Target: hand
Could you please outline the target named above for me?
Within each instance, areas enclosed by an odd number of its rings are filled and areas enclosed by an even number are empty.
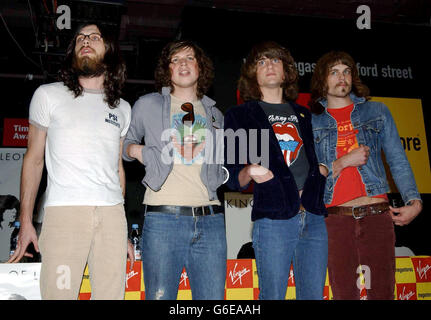
[[[358,148],[354,149],[344,156],[345,158],[345,167],[350,167],[348,166],[357,167],[363,165],[367,163],[370,152],[369,146],[361,145]]]
[[[127,250],[128,261],[129,259],[130,261],[130,272],[133,268],[134,262],[135,262],[134,249],[133,245],[130,240],[131,239],[128,239]]]
[[[412,204],[397,208],[393,208],[392,206],[389,206],[392,219],[395,225],[402,226],[408,225],[421,211],[422,209],[422,204],[420,200],[412,200]],[[394,213],[399,213],[395,216]]]
[[[37,236],[35,229],[31,223],[22,223],[18,236],[18,240],[16,249],[13,255],[9,259],[6,263],[17,263],[21,260],[23,256],[30,257],[34,256],[26,251],[29,244],[32,243],[37,253],[39,253],[39,250]]]
[[[127,150],[126,151],[129,157],[137,159],[137,160],[143,164],[142,151],[144,145],[135,144],[131,144],[127,146]]]
[[[191,142],[186,142],[182,145],[180,144],[175,136],[171,136],[172,141],[174,146],[179,153],[180,153],[183,158],[190,162],[191,161],[204,150],[205,146],[205,141],[202,142],[196,145]]]
[[[329,171],[327,167],[323,165],[319,164],[319,170],[320,174],[324,176],[325,177],[327,177],[329,173]]]
[[[261,183],[266,182],[270,180],[274,177],[272,171],[260,165],[254,164],[248,166],[248,172],[250,177],[257,183]]]
[[[350,152],[333,162],[333,174],[334,178],[338,176],[343,169],[347,167],[358,167],[366,164],[370,153],[369,147],[364,145],[360,145],[359,147],[350,151]]]

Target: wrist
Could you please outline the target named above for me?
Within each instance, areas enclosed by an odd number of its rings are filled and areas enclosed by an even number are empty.
[[[31,218],[27,218],[23,217],[25,218],[20,218],[20,222],[21,228],[29,226],[33,226],[33,223]]]
[[[328,176],[329,172],[329,167],[322,163],[317,164],[319,165],[319,170],[322,175],[326,177]]]
[[[344,155],[343,157],[341,157],[335,161],[335,162],[337,166],[338,171],[342,171],[344,168],[348,166],[346,163],[346,159]]]
[[[249,184],[252,179],[250,175],[250,169],[251,165],[248,165],[243,168],[242,168],[238,174],[238,178],[239,184],[241,188]]]
[[[132,144],[128,146],[129,150],[129,156],[133,158],[138,159],[139,157],[139,151],[142,150],[138,147],[140,146],[136,144]]]
[[[415,200],[411,200],[406,203],[406,205],[411,206],[417,206],[421,207],[422,205],[422,201],[418,199],[413,199]]]

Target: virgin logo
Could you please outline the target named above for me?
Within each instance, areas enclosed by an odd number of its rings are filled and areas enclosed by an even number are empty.
[[[427,273],[430,268],[431,270],[431,266],[430,266],[427,264],[423,269],[421,266],[421,262],[419,259],[418,266],[416,269],[421,280],[422,279],[424,278],[427,279]]]
[[[289,276],[288,281],[292,281],[290,282],[294,283],[294,274],[292,268],[289,273]]]
[[[187,286],[187,281],[188,277],[186,272],[185,271],[181,273],[180,284],[180,285],[183,284],[186,288]]]
[[[242,270],[238,271],[236,271],[237,263],[235,263],[234,269],[229,272],[229,276],[232,282],[232,284],[234,284],[239,281],[242,286],[242,277],[246,274],[250,272],[251,270],[244,267]]]
[[[139,274],[139,273],[134,271],[133,269],[132,271],[126,274],[126,288],[128,288],[128,280]]]
[[[406,287],[404,285],[403,287],[403,291],[399,296],[399,300],[411,300],[409,299],[415,295],[415,293],[414,292],[410,290],[407,294],[405,291],[406,291]]]

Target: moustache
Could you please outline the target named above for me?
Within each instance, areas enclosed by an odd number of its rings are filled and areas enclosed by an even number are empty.
[[[83,46],[77,51],[80,53],[85,49],[91,50],[90,51],[91,53],[95,53],[95,50],[89,46]]]

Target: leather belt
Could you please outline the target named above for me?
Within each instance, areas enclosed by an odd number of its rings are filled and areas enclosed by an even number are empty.
[[[188,216],[202,216],[214,214],[223,213],[223,207],[218,205],[212,205],[195,207],[185,206],[162,205],[158,206],[146,205],[146,209],[145,212],[154,212],[174,214],[178,214]]]
[[[386,201],[381,203],[377,203],[368,205],[347,207],[339,206],[331,207],[327,208],[328,213],[338,215],[353,216],[353,218],[358,219],[362,218],[366,216],[375,215],[383,213],[389,209],[389,205]]]

